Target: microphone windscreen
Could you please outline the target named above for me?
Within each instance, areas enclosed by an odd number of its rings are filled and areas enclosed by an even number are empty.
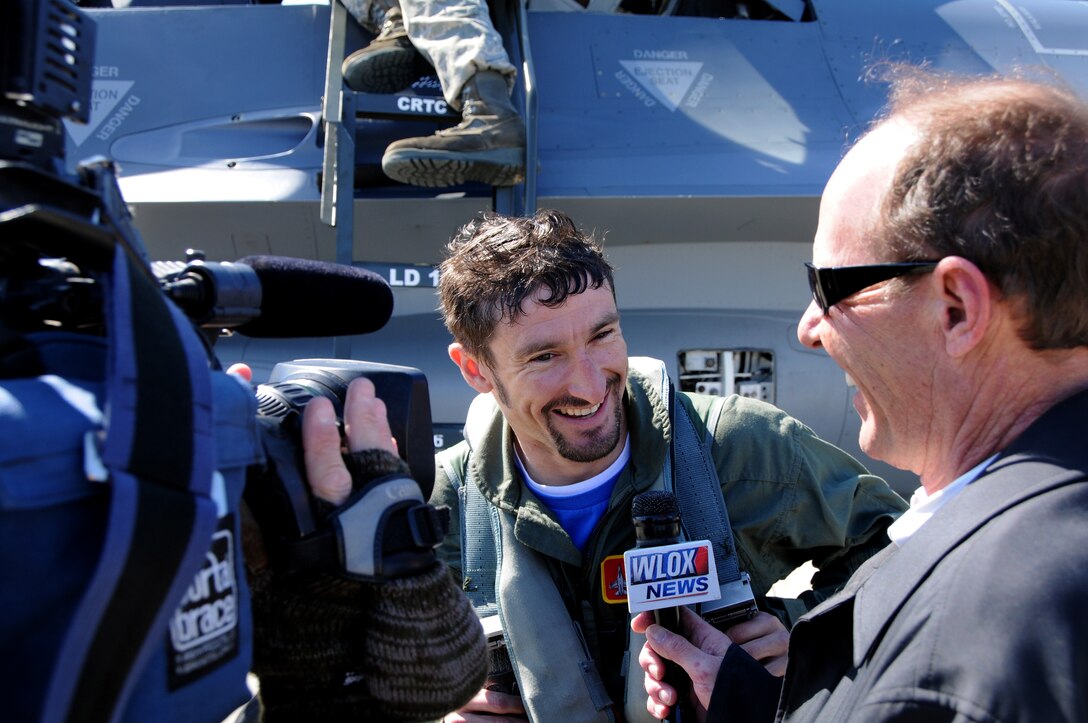
[[[370,333],[381,329],[392,315],[393,295],[388,283],[380,276],[370,271],[347,265],[298,258],[260,255],[244,257],[236,262],[252,267],[260,281],[262,296],[259,317],[236,328],[237,332],[251,337],[266,338],[339,336]]]
[[[632,502],[632,517],[653,516],[679,516],[679,508],[674,494],[668,491],[653,490],[637,494]]]

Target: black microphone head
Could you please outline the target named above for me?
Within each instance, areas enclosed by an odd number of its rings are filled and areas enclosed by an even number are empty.
[[[380,276],[370,271],[347,265],[298,258],[260,255],[243,257],[236,262],[253,268],[260,282],[262,297],[259,317],[238,327],[236,331],[247,336],[273,338],[339,336],[369,333],[381,329],[391,316],[393,308],[393,294],[387,282]]]
[[[645,517],[649,516],[660,517],[679,517],[679,507],[675,496],[672,492],[656,490],[652,490],[636,495],[632,502],[632,517]]]

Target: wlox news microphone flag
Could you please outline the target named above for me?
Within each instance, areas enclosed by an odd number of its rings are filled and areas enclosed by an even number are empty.
[[[720,599],[721,594],[714,558],[709,541],[704,540],[626,550],[624,560],[628,589],[628,607],[632,613],[682,605],[688,605]]]

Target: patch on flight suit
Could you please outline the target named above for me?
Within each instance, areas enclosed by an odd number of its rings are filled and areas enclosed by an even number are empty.
[[[627,584],[625,572],[623,555],[613,555],[605,558],[601,564],[601,576],[602,598],[607,604],[627,604]]]

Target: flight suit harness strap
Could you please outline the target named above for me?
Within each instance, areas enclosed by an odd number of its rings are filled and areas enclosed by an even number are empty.
[[[562,720],[566,723],[600,723],[616,720],[611,701],[577,624],[572,620],[542,555],[517,541],[514,532],[516,514],[502,511],[487,501],[473,478],[471,455],[498,409],[490,395],[479,395],[472,404],[465,424],[465,437],[470,450],[461,468],[448,459],[443,461],[444,470],[458,492],[461,509],[461,558],[465,591],[481,620],[498,616],[503,638],[530,721]]]

